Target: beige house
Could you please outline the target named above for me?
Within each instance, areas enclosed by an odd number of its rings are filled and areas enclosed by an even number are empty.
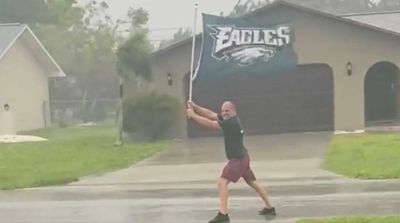
[[[1,134],[13,134],[20,131],[31,130],[50,126],[49,93],[48,78],[55,77],[63,77],[65,74],[27,25],[19,24],[0,24],[0,123]],[[4,108],[9,106],[8,111]]]
[[[226,99],[233,99],[237,102],[241,119],[248,134],[321,131],[363,131],[369,126],[396,123],[400,115],[400,89],[399,78],[400,56],[400,12],[394,12],[337,16],[282,1],[277,1],[242,17],[257,19],[264,21],[272,20],[281,23],[290,24],[294,32],[293,49],[297,57],[297,68],[293,71],[287,71],[270,75],[246,76],[244,72],[227,77],[222,80],[215,79],[195,80],[193,84],[193,99],[198,103],[219,111],[220,103]],[[188,74],[190,70],[191,38],[155,52],[153,72],[155,77],[152,88],[173,95],[182,102],[182,112],[188,96]],[[207,133],[188,122],[183,112],[179,125],[172,131],[176,137],[201,136]],[[196,41],[196,62],[199,58],[202,38],[198,35]]]

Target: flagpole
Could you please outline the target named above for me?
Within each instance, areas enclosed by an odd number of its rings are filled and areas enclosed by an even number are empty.
[[[114,146],[122,146],[123,144],[123,96],[123,80],[121,76],[119,76],[119,97],[117,111],[116,113],[117,117],[117,140],[114,144]]]
[[[192,101],[192,96],[193,80],[194,62],[195,44],[196,29],[197,21],[197,12],[198,4],[199,3],[195,2],[194,7],[194,14],[195,12],[194,19],[192,33],[192,46],[191,59],[190,76],[189,94],[189,101]]]

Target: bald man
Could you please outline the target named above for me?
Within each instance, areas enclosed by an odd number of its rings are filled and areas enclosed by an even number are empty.
[[[266,191],[256,180],[256,178],[250,166],[250,162],[247,150],[243,143],[243,130],[236,112],[236,107],[233,101],[225,101],[222,105],[220,114],[198,105],[188,100],[187,113],[188,117],[200,125],[209,129],[222,130],[224,135],[225,153],[228,161],[219,178],[217,184],[219,196],[219,213],[208,223],[229,223],[230,221],[228,213],[228,184],[231,182],[235,183],[242,177],[248,185],[255,190],[262,200],[264,205],[264,207],[259,212],[260,215],[264,215],[269,218],[276,216],[275,208],[271,206]]]

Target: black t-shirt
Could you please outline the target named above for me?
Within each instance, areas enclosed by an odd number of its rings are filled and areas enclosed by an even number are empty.
[[[241,126],[239,118],[236,116],[232,117],[228,119],[224,120],[221,115],[218,115],[218,123],[222,129],[224,134],[225,151],[226,155],[229,160],[234,159],[240,159],[244,157],[247,153],[247,151],[243,143],[243,130]]]

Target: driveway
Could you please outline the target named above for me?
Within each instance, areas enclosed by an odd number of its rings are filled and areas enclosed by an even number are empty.
[[[249,136],[245,136],[245,145],[249,151],[252,160],[256,161],[279,160],[307,159],[312,158],[323,158],[326,151],[327,145],[332,133],[328,132],[319,132],[315,133],[301,133],[289,134],[271,135]],[[175,142],[171,148],[162,152],[140,164],[144,165],[170,165],[183,164],[206,163],[221,162],[225,161],[223,137],[209,137],[207,138],[199,138],[191,139],[187,141]]]
[[[221,137],[210,137],[208,138],[201,138],[191,139],[187,141],[177,141],[172,144],[170,148],[165,150],[150,158],[128,168],[100,176],[92,176],[84,178],[77,182],[72,185],[98,185],[150,183],[158,184],[165,183],[193,182],[214,183],[215,179],[219,176],[221,169],[226,161],[224,152],[223,141]],[[328,142],[332,134],[328,132],[312,133],[284,134],[279,135],[249,136],[245,137],[245,143],[252,160],[252,166],[259,180],[271,181],[282,180],[305,179],[320,179],[336,177],[335,175],[321,168],[324,155],[326,152]]]

